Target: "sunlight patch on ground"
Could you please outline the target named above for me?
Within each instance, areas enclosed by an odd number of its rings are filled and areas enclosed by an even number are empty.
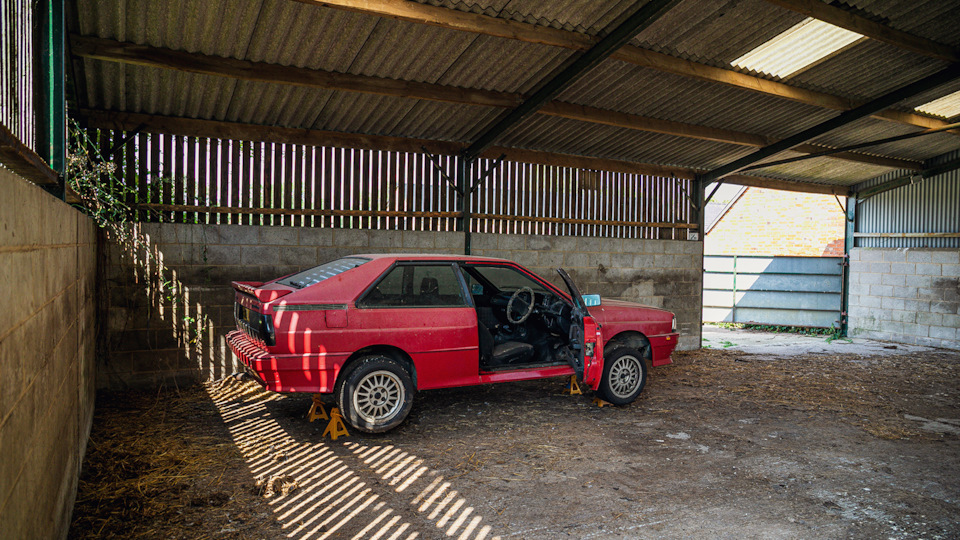
[[[272,508],[288,537],[303,540],[342,537],[356,531],[352,538],[395,540],[436,536],[436,530],[420,530],[429,523],[448,537],[464,540],[487,540],[492,530],[450,483],[416,456],[393,446],[368,446],[348,441],[343,445],[350,453],[339,455],[326,440],[320,442],[295,440],[266,406],[269,402],[285,399],[282,395],[261,391],[258,386],[229,378],[210,388],[211,395],[234,441]],[[371,476],[384,482],[369,480]]]

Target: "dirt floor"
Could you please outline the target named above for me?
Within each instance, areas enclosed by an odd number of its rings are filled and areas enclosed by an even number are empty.
[[[352,434],[334,442],[322,436],[328,422],[305,420],[311,397],[268,394],[252,383],[230,379],[211,385],[154,394],[110,394],[100,398],[74,514],[71,538],[505,538],[958,538],[960,527],[960,353],[943,351],[877,356],[811,354],[773,359],[730,349],[677,353],[672,366],[654,369],[644,394],[632,406],[599,408],[586,396],[563,395],[564,380],[552,380],[420,393],[407,423],[382,436]]]

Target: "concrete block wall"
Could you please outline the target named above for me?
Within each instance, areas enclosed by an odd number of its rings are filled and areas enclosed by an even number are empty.
[[[862,337],[960,350],[960,249],[891,248],[854,248],[850,256],[849,336]]]
[[[95,226],[87,217],[7,170],[0,167],[0,295],[5,309],[0,310],[0,456],[0,538],[66,538],[76,493],[79,471],[90,431],[94,400],[96,240]]]
[[[235,280],[265,281],[354,253],[401,252],[460,254],[463,249],[463,233],[224,225],[144,224],[138,226],[139,246],[115,241],[108,248],[107,284],[110,294],[108,356],[102,360],[98,373],[98,385],[107,388],[146,387],[208,379],[218,379],[240,369],[222,337],[233,328],[233,292],[228,283]],[[694,242],[474,234],[473,254],[514,259],[556,283],[556,266],[567,267],[584,292],[642,302],[676,312],[683,332],[679,346],[687,349],[699,347],[702,243]],[[162,268],[163,278],[157,278],[158,268]]]

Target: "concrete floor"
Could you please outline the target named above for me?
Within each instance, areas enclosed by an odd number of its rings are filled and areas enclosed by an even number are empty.
[[[702,346],[706,348],[739,350],[746,353],[772,357],[777,357],[816,354],[831,355],[841,355],[882,356],[936,351],[934,348],[858,338],[844,338],[828,341],[827,336],[815,336],[787,333],[766,332],[746,329],[728,329],[710,325],[703,325]]]

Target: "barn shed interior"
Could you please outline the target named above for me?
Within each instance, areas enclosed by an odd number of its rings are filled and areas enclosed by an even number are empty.
[[[835,196],[847,223],[838,326],[847,335],[959,350],[960,333],[960,5],[942,0],[474,0],[227,0],[219,3],[190,0],[3,0],[0,117],[0,283],[6,308],[0,318],[0,374],[6,383],[0,406],[0,528],[20,538],[66,534],[98,389],[146,389],[222,378],[242,368],[223,340],[234,324],[232,280],[268,280],[349,254],[376,252],[463,253],[512,259],[550,279],[564,266],[586,292],[653,305],[677,313],[683,351],[701,347],[704,207],[721,183]]]

